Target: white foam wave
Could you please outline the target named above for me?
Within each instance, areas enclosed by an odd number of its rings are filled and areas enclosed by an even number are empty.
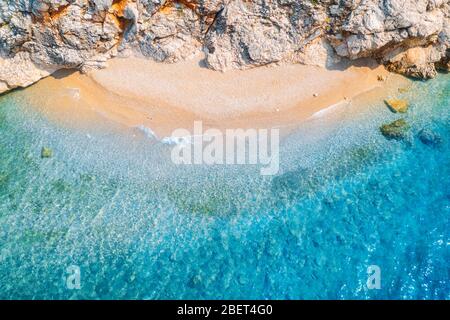
[[[147,137],[151,139],[159,140],[155,132],[150,128],[143,125],[138,125],[140,126],[135,127],[139,130]]]
[[[349,101],[341,101],[337,103],[329,106],[329,107],[322,109],[316,112],[309,118],[314,119],[320,118],[327,115],[328,114],[332,111],[338,108],[346,106],[351,102]]]
[[[140,125],[135,128],[137,129],[143,133],[147,138],[163,143],[161,144],[170,145],[183,145],[192,144],[194,140],[195,135],[183,136],[169,136],[161,138],[159,138],[155,132],[150,128],[143,125]]]

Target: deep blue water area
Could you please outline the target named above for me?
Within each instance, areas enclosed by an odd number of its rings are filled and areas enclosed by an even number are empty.
[[[275,176],[261,176],[255,166],[175,166],[170,162],[170,146],[150,141],[139,132],[124,133],[106,125],[89,131],[65,128],[49,121],[30,107],[20,91],[0,96],[0,299],[244,299],[450,299],[449,265],[450,159],[450,76],[441,74],[437,79],[426,82],[414,82],[410,90],[402,95],[412,104],[404,116],[389,112],[382,102],[347,112],[337,121],[327,120],[327,115],[310,121],[281,141],[281,172]],[[410,127],[404,140],[388,140],[380,134],[379,126],[404,117]],[[369,290],[366,284],[369,265],[378,265],[381,271],[381,288]],[[72,290],[66,286],[69,266],[79,266],[81,288]],[[52,149],[54,157],[41,159],[41,149],[45,145]]]

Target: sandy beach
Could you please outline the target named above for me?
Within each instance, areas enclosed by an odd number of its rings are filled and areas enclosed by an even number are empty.
[[[296,65],[266,66],[247,70],[233,70],[224,73],[210,70],[204,67],[200,57],[174,64],[165,64],[139,58],[132,57],[111,59],[107,69],[94,71],[87,75],[68,71],[56,73],[27,89],[28,94],[34,106],[44,113],[50,119],[69,126],[90,126],[104,118],[127,127],[144,126],[150,128],[160,137],[170,135],[175,128],[192,128],[194,120],[202,120],[205,127],[226,128],[267,128],[274,127],[287,128],[294,127],[303,121],[319,116],[323,110],[340,103],[349,102],[367,92],[376,91],[369,96],[374,99],[383,99],[388,90],[407,85],[407,80],[400,76],[391,74],[382,67],[371,61],[366,60],[352,66],[337,66],[333,71],[314,66]],[[380,75],[386,81],[379,81]]]

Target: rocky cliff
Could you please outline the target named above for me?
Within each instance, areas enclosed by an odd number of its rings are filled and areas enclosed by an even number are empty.
[[[104,68],[108,59],[118,55],[138,54],[162,62],[174,62],[200,52],[204,52],[206,65],[214,70],[224,70],[232,68],[246,68],[282,62],[313,64],[326,67],[341,59],[357,59],[363,57],[373,57],[393,71],[419,78],[433,78],[437,68],[448,69],[450,53],[450,0],[0,0],[0,92],[28,85],[61,68],[75,68],[86,72],[91,68]]]

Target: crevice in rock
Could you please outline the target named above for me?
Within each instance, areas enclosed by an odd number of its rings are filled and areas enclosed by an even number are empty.
[[[67,13],[67,11],[71,4],[65,4],[67,5],[62,5],[55,9],[49,9],[48,12],[42,12],[40,16],[39,15],[37,16],[32,13],[33,22],[40,21],[50,24],[53,22],[58,20]]]
[[[205,36],[207,35],[215,24],[218,18],[221,14],[223,12],[224,8],[222,8],[216,13],[212,15],[212,17],[211,21],[208,26],[205,32]]]
[[[438,71],[447,73],[450,72],[450,49],[447,49],[446,52],[445,56],[439,61],[435,63],[435,67]]]
[[[125,9],[128,3],[128,0],[113,0],[111,8],[117,16],[123,16],[124,12]]]
[[[132,26],[133,22],[134,21],[125,17],[125,10],[127,6],[129,1],[127,0],[113,0],[111,8],[109,15],[112,19],[120,31],[118,36],[119,38],[119,43],[122,42],[122,41],[127,30]]]
[[[66,4],[68,5],[63,5],[54,10],[50,10],[49,13],[50,19],[55,20],[59,19],[59,18],[65,14],[67,10],[70,5],[71,4]]]

